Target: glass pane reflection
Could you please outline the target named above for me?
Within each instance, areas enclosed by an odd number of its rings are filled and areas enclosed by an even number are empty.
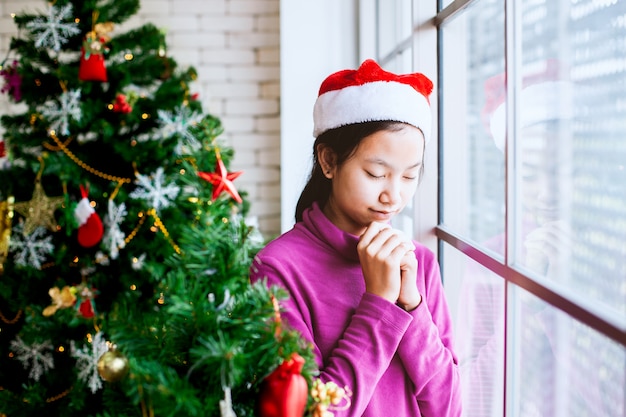
[[[504,251],[505,202],[505,177],[504,154],[495,141],[490,130],[490,121],[493,110],[504,100],[505,90],[502,83],[504,68],[504,1],[487,0],[473,3],[442,27],[442,83],[441,144],[443,151],[443,174],[444,180],[442,222],[456,233],[480,246],[503,257]]]
[[[522,83],[518,99],[516,144],[518,169],[516,175],[518,211],[516,256],[517,264],[614,312],[626,324],[626,185],[626,68],[624,58],[626,51],[626,2],[595,2],[587,0],[555,1],[526,0],[521,2],[521,19],[522,40],[520,78]],[[499,126],[497,136],[501,136],[503,123],[491,123]]]
[[[548,417],[557,416],[578,417],[607,416],[620,417],[625,415],[626,393],[626,348],[616,343],[519,288],[509,293],[514,307],[510,328],[514,333],[507,351],[511,362],[512,397],[511,402],[514,416],[525,417]]]
[[[444,245],[443,268],[445,272],[445,287],[455,327],[456,352],[458,356],[462,383],[463,403],[463,417],[501,417],[503,413],[504,389],[504,293],[504,280],[449,246]]]

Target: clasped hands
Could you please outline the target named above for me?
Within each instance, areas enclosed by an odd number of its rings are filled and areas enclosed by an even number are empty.
[[[373,222],[366,229],[360,238],[357,249],[367,292],[374,294],[400,306],[407,311],[415,309],[421,302],[421,296],[417,288],[416,281],[418,264],[414,253],[415,247],[411,240],[406,238],[400,231],[394,229],[386,223]]]

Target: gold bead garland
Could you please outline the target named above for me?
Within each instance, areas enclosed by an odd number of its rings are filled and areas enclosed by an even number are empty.
[[[47,398],[46,401],[46,403],[51,403],[60,399],[61,399],[69,394],[73,388],[72,386],[61,393],[55,396]]]
[[[81,160],[74,154],[62,143],[53,130],[50,130],[49,133],[50,137],[54,140],[57,145],[74,163],[88,172],[103,179],[120,184],[131,183],[132,179],[107,174],[90,166]]]
[[[50,151],[55,152],[56,152],[63,149],[59,146],[54,146],[48,143],[49,142],[44,142],[43,145],[43,147]],[[71,143],[73,139],[70,137],[68,137],[64,143],[62,143],[64,147],[66,147]]]
[[[20,308],[13,319],[7,319],[1,311],[0,312],[0,320],[6,324],[12,324],[10,325],[17,323],[21,317],[23,312]]]
[[[154,208],[153,208],[148,211],[148,214],[154,218],[156,226],[159,228],[166,238],[175,251],[179,254],[183,253],[182,252],[180,248],[172,239],[168,231],[159,217]]]
[[[128,184],[132,182],[131,178],[120,177],[108,174],[105,173],[92,167],[81,160],[65,146],[71,141],[68,139],[65,144],[59,139],[54,130],[50,130],[49,134],[59,148],[78,166],[90,173],[101,178],[112,182],[116,182],[117,186],[111,197],[113,199],[123,184]],[[146,213],[155,219],[155,224],[161,231],[177,253],[180,255],[181,251],[177,244],[172,239],[163,223],[157,214],[155,209],[153,208]],[[136,235],[139,229],[145,220],[145,216],[142,216],[138,224],[130,235],[126,237],[125,242],[128,244]],[[53,150],[53,148],[48,144],[48,149]]]
[[[68,395],[72,390],[73,386],[58,394],[57,395],[50,397],[46,398],[46,403],[51,403],[61,399]],[[0,386],[0,391],[4,391],[4,387]],[[26,399],[21,400],[26,403],[30,402]],[[7,416],[4,414],[0,413],[0,417]]]

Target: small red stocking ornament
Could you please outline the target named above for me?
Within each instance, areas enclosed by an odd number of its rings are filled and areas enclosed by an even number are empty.
[[[81,54],[79,70],[79,79],[83,81],[94,81],[107,82],[108,79],[105,65],[104,56],[105,48],[104,46],[104,38],[98,38],[94,32],[92,32],[85,37],[81,50]]]
[[[81,246],[88,248],[94,246],[101,241],[103,234],[103,227],[102,222],[99,216],[91,205],[88,198],[88,193],[82,185],[80,186],[82,197],[74,211],[75,217],[79,225],[78,232],[78,241]]]
[[[303,358],[295,352],[290,359],[285,361],[280,365],[265,379],[261,388],[259,403],[259,411],[261,417],[303,417],[308,399],[308,386],[306,380],[301,374],[302,369],[305,362]]]

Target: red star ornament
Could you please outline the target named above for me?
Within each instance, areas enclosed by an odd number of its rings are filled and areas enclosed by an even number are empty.
[[[244,172],[241,171],[228,173],[224,164],[220,156],[218,154],[216,165],[216,172],[209,173],[205,172],[198,172],[199,177],[213,184],[212,200],[215,201],[220,194],[224,191],[229,193],[235,201],[242,204],[242,200],[232,181],[238,177]]]

